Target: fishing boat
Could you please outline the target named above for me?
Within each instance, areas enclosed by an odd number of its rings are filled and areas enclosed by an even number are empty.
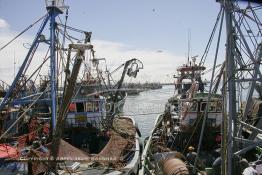
[[[261,95],[261,74],[258,62],[261,60],[261,46],[259,14],[258,4],[253,4],[252,1],[248,2],[229,1],[218,1],[221,7],[210,38],[200,62],[195,70],[199,69],[199,73],[193,75],[194,79],[186,82],[179,80],[184,80],[182,72],[176,77],[178,81],[175,82],[176,92],[174,97],[170,98],[166,106],[164,113],[157,117],[154,128],[146,143],[142,156],[142,167],[139,173],[148,175],[157,174],[163,174],[167,175],[176,174],[203,174],[242,175],[261,174],[261,122],[261,97],[255,97],[255,90]],[[201,77],[203,70],[202,66],[205,61],[216,32],[217,32],[217,40],[214,61],[210,83],[208,91],[201,92],[205,86],[197,79]],[[226,57],[216,77],[215,72],[217,66],[218,54],[222,35],[221,35],[224,22],[224,18],[226,22]],[[184,70],[187,75],[192,75],[192,62],[177,70],[179,71]],[[218,91],[220,87],[221,92]]]
[[[69,9],[60,1],[52,0],[47,2],[47,14],[40,18],[36,23],[42,21],[42,23],[27,55],[14,80],[10,86],[6,91],[0,105],[1,117],[0,174],[119,174],[136,174],[138,170],[140,155],[139,137],[135,122],[131,117],[121,116],[117,115],[123,105],[126,96],[124,92],[120,92],[122,82],[126,73],[131,76],[135,76],[139,69],[135,69],[128,67],[138,59],[133,59],[125,64],[125,68],[120,81],[117,91],[110,91],[111,100],[106,96],[96,92],[99,87],[94,84],[89,83],[77,82],[79,73],[82,63],[86,58],[87,52],[93,52],[94,47],[90,41],[92,33],[67,26],[67,14],[65,19],[65,23],[60,23],[56,22],[56,17]],[[45,44],[49,47],[45,61],[50,60],[50,64],[49,77],[42,79],[38,89],[28,86],[24,83],[30,82],[32,77],[37,78],[41,69],[45,63],[40,64],[29,78],[25,78],[26,74],[37,48],[41,44]],[[69,29],[84,35],[84,39],[77,39],[77,42],[70,43],[66,49],[65,38],[76,39],[68,34]],[[43,32],[48,21],[50,21],[50,39],[46,40]],[[112,103],[112,106],[108,112],[106,106]],[[20,93],[20,87],[26,87]],[[63,62],[63,66],[57,65]]]
[[[220,129],[222,121],[222,96],[218,94],[213,94],[210,101],[208,101],[208,93],[204,91],[204,84],[202,81],[200,76],[205,67],[195,63],[195,58],[191,61],[181,67],[177,68],[177,72],[175,84],[175,94],[167,101],[165,112],[157,117],[154,128],[151,135],[147,140],[142,157],[142,165],[141,174],[168,174],[177,173],[192,174],[193,170],[194,160],[187,161],[187,155],[189,156],[194,150],[197,147],[199,138],[201,131],[201,127],[208,102],[213,105],[210,105],[207,113],[208,117],[207,126],[207,132],[205,132],[204,143],[208,143],[203,148],[202,155],[199,160],[206,163],[207,166],[212,166],[213,161],[218,157],[215,150],[219,148],[218,143],[221,140],[217,140],[220,135]]]

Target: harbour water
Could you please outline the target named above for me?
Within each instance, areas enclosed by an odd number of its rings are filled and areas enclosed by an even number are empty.
[[[172,85],[167,85],[162,87],[162,89],[152,90],[142,92],[138,95],[134,96],[128,96],[124,107],[124,111],[125,115],[131,116],[135,119],[136,123],[137,123],[142,135],[142,138],[149,136],[152,130],[157,116],[164,111],[165,104],[170,97],[174,94],[174,86]]]

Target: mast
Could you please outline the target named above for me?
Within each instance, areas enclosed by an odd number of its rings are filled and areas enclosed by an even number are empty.
[[[232,21],[232,10],[233,6],[232,1],[228,0],[226,0],[224,3],[226,22],[227,43],[226,44],[226,68],[227,72],[228,90],[229,95],[228,96],[228,136],[227,157],[228,163],[227,170],[227,174],[230,175],[232,174],[232,168],[234,167],[233,162],[233,154],[236,150],[236,146],[234,142],[233,141],[233,136],[235,136],[236,128],[236,89],[234,73],[235,73],[235,66],[233,50],[234,44],[233,46],[234,39],[234,35]],[[234,130],[233,128],[234,125]]]
[[[51,91],[51,104],[52,122],[52,128],[54,132],[56,125],[57,101],[56,96],[57,92],[57,88],[56,90],[57,84],[57,74],[56,55],[56,35],[55,37],[56,22],[55,20],[58,15],[63,13],[63,12],[57,5],[57,1],[53,0],[52,0],[50,5],[47,6],[47,8],[50,18],[50,73]]]
[[[222,109],[222,129],[221,136],[222,134],[221,149],[221,158],[222,162],[221,165],[221,175],[226,175],[227,173],[227,141],[228,133],[227,135],[228,126],[227,109],[227,90],[226,86],[223,86],[222,88],[222,92],[223,96],[222,101],[223,106]],[[227,81],[226,73],[226,69],[223,69],[222,75],[223,79],[223,83]]]

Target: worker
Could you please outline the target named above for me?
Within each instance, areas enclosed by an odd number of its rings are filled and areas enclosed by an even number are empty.
[[[189,161],[190,164],[194,165],[194,162],[197,155],[197,154],[194,150],[196,149],[192,146],[189,146],[188,148],[188,152],[187,156],[186,156],[188,161]]]
[[[196,157],[197,157],[197,153],[195,152],[195,148],[193,146],[189,146],[188,149],[188,153],[186,157],[187,157],[188,162],[192,165],[194,165]],[[196,163],[196,165],[197,169],[201,170],[205,170],[205,166],[203,162],[199,159],[198,159]]]

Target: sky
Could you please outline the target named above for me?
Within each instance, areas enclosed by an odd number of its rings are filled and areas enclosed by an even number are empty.
[[[97,57],[107,58],[108,67],[116,67],[121,64],[126,60],[133,58],[137,58],[144,62],[144,69],[139,72],[138,80],[147,81],[172,82],[177,67],[182,64],[186,63],[188,51],[188,38],[190,38],[190,56],[199,55],[198,60],[203,53],[220,8],[220,5],[214,0],[200,0],[202,1],[190,0],[181,1],[173,0],[167,0],[163,1],[157,0],[93,0],[68,0],[64,2],[69,6],[69,10],[68,25],[92,32],[92,41],[96,51]],[[24,29],[46,13],[45,5],[45,1],[41,0],[0,0],[0,47]],[[4,80],[10,83],[14,76],[14,57],[16,64],[16,69],[22,62],[26,54],[27,49],[36,33],[37,27],[30,30],[23,35],[15,42],[0,52],[0,77]],[[212,53],[207,60],[207,65],[211,65],[213,61]],[[39,51],[38,56],[43,58],[44,52]],[[60,18],[64,19],[63,14]]]

